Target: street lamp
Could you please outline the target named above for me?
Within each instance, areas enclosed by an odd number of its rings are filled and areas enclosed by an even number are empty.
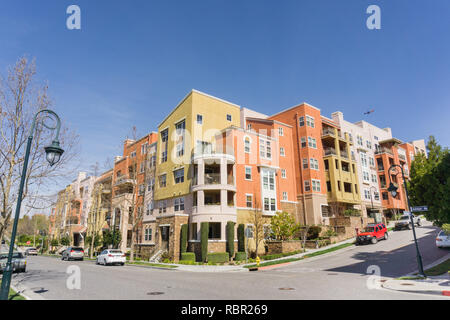
[[[388,190],[394,198],[397,196],[398,192],[398,185],[394,184],[392,181],[391,176],[391,170],[397,167],[400,168],[404,185],[407,202],[409,210],[411,210],[410,200],[409,199],[407,185],[406,180],[404,174],[403,167],[399,165],[395,164],[392,164],[388,171],[389,173],[389,178],[390,184]],[[423,269],[422,257],[421,257],[418,245],[415,229],[412,213],[410,211],[410,217],[412,228],[415,243],[417,260],[419,269],[419,273],[423,276],[426,277],[426,276]],[[399,175],[397,171],[396,176]]]
[[[0,300],[7,300],[9,295],[10,286],[12,274],[12,259],[17,228],[20,213],[23,191],[26,178],[26,175],[29,157],[32,144],[33,136],[36,125],[40,123],[42,126],[50,130],[56,130],[55,138],[50,146],[44,148],[46,154],[46,158],[50,165],[51,166],[55,165],[59,160],[64,151],[60,146],[58,141],[61,123],[59,116],[53,110],[44,109],[35,114],[27,142],[26,150],[19,188],[14,220],[11,236],[7,263],[3,275],[0,294]],[[45,119],[52,118],[57,122],[53,127],[45,123]],[[38,117],[42,113],[47,115],[38,121]]]
[[[373,194],[372,189],[375,189],[375,192],[379,191],[378,190],[375,186],[371,186],[369,190],[370,191],[371,205],[371,215],[372,215],[374,211],[373,198]],[[376,200],[378,200],[377,198]]]

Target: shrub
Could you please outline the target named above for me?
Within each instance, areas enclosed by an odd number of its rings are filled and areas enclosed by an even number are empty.
[[[195,254],[196,253],[190,252],[183,252],[185,253],[181,253],[181,261],[188,262],[195,262],[196,259]]]
[[[244,252],[237,252],[234,260],[237,261],[241,261],[246,259],[246,253]]]
[[[202,262],[206,262],[208,249],[208,241],[209,227],[209,223],[207,222],[202,222],[201,225],[201,260]]]
[[[56,239],[52,239],[51,242],[51,246],[54,247],[59,246],[59,241]]]
[[[307,237],[308,240],[312,240],[317,239],[322,229],[320,226],[310,226]]]
[[[66,237],[61,238],[60,242],[63,246],[67,246],[70,245],[70,238],[66,236]]]
[[[207,258],[208,264],[213,263],[224,263],[229,261],[229,253],[227,252],[219,252],[215,253],[209,253],[207,254]]]
[[[238,245],[238,252],[245,252],[245,234],[244,232],[245,228],[244,224],[239,224],[237,229]]]
[[[188,226],[187,224],[183,224],[181,227],[181,235],[180,246],[181,246],[180,250],[181,254],[185,253],[187,249],[188,228]]]
[[[361,216],[361,211],[353,208],[349,208],[344,211],[344,216],[347,217],[357,217]]]
[[[302,250],[298,250],[296,251],[281,253],[277,254],[265,255],[260,258],[263,260],[271,260],[280,258],[297,254],[304,252]]]
[[[227,245],[226,251],[228,252],[230,257],[233,257],[234,255],[234,237],[235,239],[234,229],[235,223],[230,221],[228,221],[226,227]]]

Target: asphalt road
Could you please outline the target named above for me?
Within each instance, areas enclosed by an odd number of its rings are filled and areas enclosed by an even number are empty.
[[[188,300],[203,299],[209,300],[224,299],[240,300],[305,299],[439,299],[442,297],[397,292],[384,289],[370,289],[367,284],[372,272],[368,272],[369,266],[378,266],[382,277],[397,277],[415,271],[417,267],[414,242],[412,240],[412,231],[391,232],[389,240],[379,242],[375,245],[354,246],[329,254],[296,262],[283,266],[256,272],[201,273],[172,270],[165,270],[135,266],[109,266],[95,265],[93,261],[68,262],[55,258],[38,256],[28,258],[28,273],[14,275],[13,283],[29,288],[26,292],[48,299],[174,299]],[[448,254],[450,250],[435,248],[436,229],[428,223],[417,229],[424,266]],[[66,272],[68,267],[73,265],[78,266],[81,272],[81,289],[68,289],[66,283],[69,276]]]

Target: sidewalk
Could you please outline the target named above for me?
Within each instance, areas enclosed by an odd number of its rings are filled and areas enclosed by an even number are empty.
[[[390,279],[385,281],[382,285],[383,288],[393,290],[411,293],[432,294],[430,295],[449,296],[450,298],[450,274],[449,273],[438,276],[428,277],[424,279],[414,279],[408,280]],[[445,261],[450,258],[450,254],[449,254],[429,265],[424,268],[426,270],[431,268]],[[417,274],[413,273],[404,277],[410,277],[412,278],[417,277]]]

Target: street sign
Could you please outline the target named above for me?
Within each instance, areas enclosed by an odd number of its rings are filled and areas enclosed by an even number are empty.
[[[428,207],[426,206],[418,206],[416,207],[411,207],[411,212],[423,212],[428,211]]]

